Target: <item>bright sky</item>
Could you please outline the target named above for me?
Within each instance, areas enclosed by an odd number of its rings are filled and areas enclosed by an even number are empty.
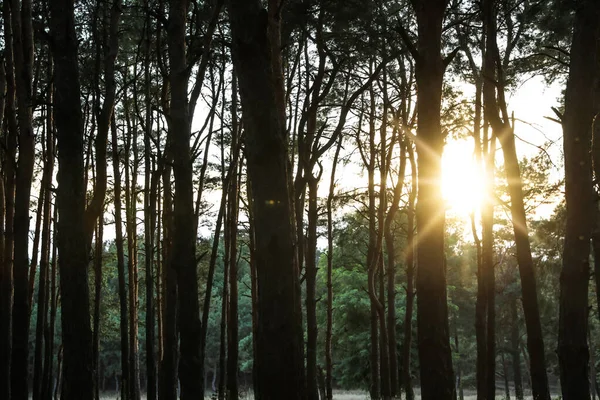
[[[548,148],[548,153],[556,167],[551,173],[551,179],[559,180],[563,172],[561,168],[562,160],[562,131],[560,125],[543,117],[554,116],[551,107],[557,107],[561,89],[559,85],[547,87],[541,78],[532,78],[519,87],[508,99],[509,113],[514,110],[516,121],[517,150],[519,157],[531,157],[539,153],[539,147],[550,141],[554,143]],[[448,215],[468,221],[469,216],[481,198],[481,191],[483,183],[473,156],[473,138],[454,140],[447,143],[444,150],[443,163],[443,193],[448,205]],[[553,211],[553,205],[544,205],[537,210],[537,215],[542,217],[547,216]],[[497,164],[502,162],[500,148],[497,154]]]
[[[538,147],[550,140],[556,142],[548,149],[555,165],[561,165],[562,150],[561,129],[557,123],[547,120],[543,116],[554,116],[550,108],[557,105],[561,86],[547,87],[541,78],[533,78],[522,85],[508,99],[509,111],[514,110],[517,121],[516,135],[528,142],[517,140],[517,150],[520,157],[530,157],[538,153]],[[465,227],[468,227],[469,216],[481,197],[482,180],[473,158],[473,143],[472,138],[457,140],[450,140],[445,147],[443,161],[443,192],[448,206],[447,213],[448,217],[465,220]],[[366,176],[356,162],[345,165],[339,164],[336,174],[337,186],[339,190],[346,190],[366,188]],[[321,196],[328,195],[331,161],[327,159],[324,163],[325,169],[319,190]],[[213,210],[216,214],[221,191],[208,191],[204,193],[210,202],[215,203]],[[103,236],[105,240],[114,240],[114,225],[107,225]],[[545,206],[537,212],[542,216],[550,215],[553,206]],[[205,237],[213,233],[210,227],[200,227],[200,234]],[[200,112],[196,115],[195,122],[201,121],[205,117],[198,107]],[[562,175],[562,170],[556,169],[553,173],[557,180]],[[355,145],[348,140],[345,145],[346,149],[353,149]],[[109,214],[104,217],[112,221],[112,207],[108,206]],[[215,152],[212,162],[218,162],[218,156]]]

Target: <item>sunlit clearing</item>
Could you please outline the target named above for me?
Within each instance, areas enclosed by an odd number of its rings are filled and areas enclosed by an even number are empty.
[[[447,143],[445,147],[442,162],[442,190],[444,199],[446,203],[446,210],[457,214],[461,214],[467,216],[478,209],[482,201],[484,190],[484,183],[480,166],[478,166],[473,156],[473,145],[471,140],[460,140]]]

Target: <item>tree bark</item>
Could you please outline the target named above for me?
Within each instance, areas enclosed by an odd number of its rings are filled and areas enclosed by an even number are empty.
[[[47,324],[48,302],[49,297],[47,294],[48,291],[51,244],[51,223],[52,219],[51,208],[51,179],[53,175],[54,161],[54,140],[52,111],[48,105],[45,109],[46,124],[45,127],[45,150],[44,171],[42,181],[42,188],[45,192],[43,203],[43,218],[41,240],[42,240],[40,262],[39,286],[37,303],[38,303],[36,330],[36,336],[33,389],[32,396],[34,400],[38,400],[42,398],[44,388],[43,381],[44,380],[43,371],[44,356],[42,347],[49,348],[48,337],[44,333]],[[51,62],[47,64],[51,67]]]
[[[100,372],[99,368],[100,334],[100,309],[102,297],[102,268],[103,246],[103,218],[102,216],[99,225],[98,223],[97,229],[94,256],[94,303],[93,326],[93,352],[94,374],[94,392],[95,400],[99,400],[100,396]]]
[[[229,210],[227,214],[229,227],[228,231],[229,263],[229,282],[230,282],[228,315],[227,320],[227,398],[229,400],[238,400],[238,374],[239,350],[238,293],[238,244],[237,240],[238,230],[239,198],[239,190],[241,175],[241,163],[238,162],[238,139],[237,102],[237,79],[234,74],[232,78],[232,127],[231,132],[232,136],[231,147],[231,163],[229,167],[232,171],[228,180],[229,188],[228,202]]]
[[[572,42],[569,75],[565,96],[565,110],[563,118],[563,136],[565,168],[566,230],[560,283],[558,352],[562,394],[564,400],[583,399],[590,399],[589,374],[589,353],[587,337],[588,325],[588,306],[589,260],[592,225],[590,217],[593,213],[593,199],[591,151],[592,125],[595,112],[594,102],[595,98],[594,84],[599,75],[597,71],[598,41],[600,37],[600,5],[597,1],[588,0],[580,2],[576,10]]]
[[[326,368],[325,379],[325,384],[326,400],[333,400],[332,389],[332,382],[333,362],[332,355],[333,351],[332,346],[333,322],[333,204],[335,184],[335,174],[343,139],[340,135],[334,156],[330,180],[329,194],[327,200],[327,237],[328,241],[327,262],[327,322],[325,344],[325,364]]]
[[[445,213],[441,190],[441,160],[443,149],[444,136],[441,129],[441,107],[442,85],[446,62],[441,57],[441,44],[442,24],[447,4],[447,0],[434,0],[432,1],[415,1],[418,29],[418,45],[416,63],[416,79],[418,94],[416,107],[418,115],[417,134],[420,142],[417,146],[418,160],[418,199],[416,217],[419,239],[416,243],[417,267],[417,311],[418,340],[422,394],[423,400],[450,400],[456,397],[449,336],[444,239]]]
[[[86,190],[84,186],[83,139],[78,63],[77,55],[78,43],[75,28],[74,3],[68,1],[58,0],[50,2],[50,31],[53,38],[53,45],[55,99],[54,104],[56,129],[58,140],[58,187],[56,200],[59,216],[57,235],[58,250],[61,256],[59,262],[62,305],[63,361],[63,377],[62,400],[91,400],[93,395],[92,334],[90,326],[88,280],[87,271],[89,252],[84,223]]]
[[[28,378],[30,310],[29,281],[29,236],[31,184],[33,176],[35,143],[32,122],[33,103],[32,98],[32,70],[34,54],[32,20],[31,0],[11,0],[12,39],[12,49],[14,60],[17,106],[17,115],[19,131],[18,138],[19,157],[17,163],[15,185],[14,228],[14,259],[13,268],[14,286],[12,324],[11,383],[11,400],[28,400]]]
[[[415,204],[417,195],[418,179],[416,161],[414,155],[413,144],[409,142],[407,148],[409,161],[411,168],[411,187],[407,211],[407,245],[405,250],[406,276],[407,283],[406,288],[406,307],[404,323],[404,337],[403,342],[402,365],[403,376],[402,377],[404,391],[407,400],[414,400],[414,392],[412,384],[411,365],[412,331],[412,324],[415,293],[414,286],[414,275],[415,263],[414,259],[415,241]]]
[[[148,0],[144,3],[146,18],[144,57],[144,96],[145,100],[144,165],[145,171],[144,212],[144,241],[146,290],[145,294],[146,300],[146,311],[145,348],[146,352],[147,400],[157,400],[157,378],[155,344],[155,321],[154,280],[153,268],[155,255],[154,249],[156,222],[157,191],[159,176],[157,172],[153,170],[153,163],[151,163],[152,151],[150,139],[152,134],[152,107],[150,88],[152,83],[150,67],[151,59],[150,50],[152,37],[150,17],[150,5]]]
[[[12,309],[13,287],[13,245],[14,237],[13,233],[14,211],[14,177],[16,138],[17,133],[15,113],[15,83],[12,51],[6,51],[4,64],[7,68],[2,67],[2,84],[6,84],[6,97],[2,101],[4,106],[0,112],[4,114],[7,122],[7,131],[3,140],[4,149],[2,153],[3,173],[3,191],[4,223],[2,227],[4,235],[2,264],[0,268],[0,317],[3,322],[0,326],[0,398],[10,399],[10,364],[12,348]],[[5,48],[10,49],[12,45],[12,25],[10,21],[10,10],[9,1],[3,1],[4,37]]]
[[[199,312],[198,285],[196,262],[196,236],[194,212],[192,160],[190,150],[190,140],[191,132],[187,93],[189,75],[186,54],[186,22],[188,6],[188,0],[169,0],[169,22],[167,32],[168,51],[170,66],[169,82],[171,89],[168,134],[173,153],[173,171],[175,183],[175,194],[173,206],[173,246],[169,261],[177,275],[178,295],[178,320],[180,343],[179,377],[181,388],[181,400],[187,400],[202,398],[201,343],[200,337],[201,325]]]
[[[484,60],[487,69],[483,71],[484,82],[483,95],[487,118],[495,137],[499,139],[503,152],[509,194],[511,199],[510,208],[523,295],[523,304],[527,333],[527,347],[529,352],[531,363],[532,393],[535,400],[550,400],[546,369],[544,345],[540,319],[535,276],[527,225],[519,163],[515,146],[514,126],[510,126],[508,113],[504,96],[504,74],[502,69],[497,42],[495,0],[487,0],[482,3],[483,18],[486,36]]]
[[[280,18],[280,5],[278,1],[270,0],[269,11],[262,9],[259,0],[230,0],[228,4],[232,34],[232,52],[234,67],[238,75],[244,124],[248,175],[252,186],[256,265],[258,288],[258,324],[256,353],[258,394],[261,400],[289,399],[301,399],[304,391],[303,351],[298,304],[300,294],[298,290],[292,218],[293,212],[289,187],[290,176],[285,129],[285,104],[283,100],[283,82],[281,75],[279,28]]]

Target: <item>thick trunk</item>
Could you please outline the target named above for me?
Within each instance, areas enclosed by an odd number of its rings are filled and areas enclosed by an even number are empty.
[[[19,149],[15,183],[14,232],[14,259],[13,268],[14,286],[12,324],[11,385],[11,400],[28,400],[28,379],[30,308],[29,283],[29,247],[30,199],[33,174],[35,145],[32,121],[32,112],[33,108],[32,93],[33,37],[31,0],[11,0],[12,37],[12,50],[14,59],[19,135],[18,143]]]
[[[416,9],[418,28],[418,57],[416,61],[416,80],[418,89],[417,106],[418,117],[417,134],[419,141],[417,148],[418,156],[418,200],[416,212],[417,227],[419,238],[416,244],[417,274],[417,309],[418,341],[422,395],[423,400],[450,400],[455,398],[454,378],[449,337],[444,240],[445,213],[441,190],[441,161],[444,140],[440,119],[443,76],[445,67],[441,55],[441,40],[442,26],[447,0],[417,1]]]
[[[597,68],[598,40],[600,36],[600,5],[597,1],[587,0],[582,2],[577,9],[571,49],[570,71],[565,96],[565,109],[563,121],[563,137],[565,164],[566,229],[560,285],[560,295],[558,352],[562,394],[564,400],[581,399],[590,399],[589,380],[589,354],[587,338],[588,322],[588,295],[590,243],[592,228],[590,216],[593,210],[593,198],[590,151],[592,126],[594,115],[594,83],[598,76]]]
[[[193,191],[193,176],[190,143],[191,130],[187,96],[188,78],[188,68],[186,56],[186,22],[188,6],[188,0],[170,0],[169,5],[169,22],[167,32],[168,50],[170,66],[169,82],[171,89],[168,135],[173,153],[173,170],[175,185],[175,194],[173,206],[173,246],[169,261],[172,269],[176,272],[178,289],[178,323],[180,339],[179,377],[181,388],[181,400],[197,399],[203,396],[202,389],[201,344],[200,336],[201,324],[199,312],[198,283],[196,263],[196,236]]]
[[[11,144],[9,138],[13,137],[9,123],[9,127],[2,142],[4,147],[1,155],[3,175],[0,184],[1,195],[0,200],[0,228],[1,232],[0,239],[0,318],[3,322],[0,326],[0,398],[10,399],[10,378],[12,299],[12,206],[14,199],[13,184],[14,174],[12,164]],[[4,122],[4,116],[14,115],[14,76],[10,67],[12,58],[11,52],[5,52],[5,63],[0,63],[0,96],[0,115]],[[11,39],[11,25],[7,16],[8,10],[8,3],[6,0],[3,5],[4,21],[4,42],[6,47],[10,47]],[[9,69],[5,71],[5,64]]]
[[[230,0],[229,4],[230,20],[233,42],[232,53],[235,69],[238,75],[245,131],[248,175],[252,186],[252,197],[258,294],[258,323],[256,352],[258,395],[261,400],[287,399],[292,400],[302,398],[304,392],[303,351],[298,303],[300,297],[293,239],[292,208],[289,186],[289,164],[285,131],[285,103],[276,101],[283,93],[280,65],[279,31],[279,2],[271,1],[269,5],[270,12],[263,10],[258,0]]]
[[[53,37],[54,80],[55,92],[54,110],[58,141],[58,187],[56,200],[59,216],[57,231],[58,250],[61,255],[59,263],[62,306],[63,364],[63,376],[62,399],[67,400],[92,400],[93,393],[92,333],[90,327],[89,299],[87,270],[89,254],[88,244],[86,240],[84,220],[85,208],[85,198],[83,154],[83,138],[77,53],[78,42],[75,27],[74,4],[69,1],[52,1],[50,5],[50,30]]]

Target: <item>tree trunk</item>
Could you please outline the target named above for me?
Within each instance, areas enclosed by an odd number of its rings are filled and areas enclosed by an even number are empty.
[[[100,308],[102,296],[102,268],[103,246],[103,218],[102,216],[97,228],[94,258],[94,303],[93,326],[93,351],[94,373],[95,378],[94,381],[95,400],[99,400],[100,396],[100,390],[99,385],[100,381],[99,360],[100,338]]]
[[[416,216],[419,239],[416,243],[417,267],[417,309],[418,340],[422,394],[423,400],[450,400],[456,397],[449,336],[444,241],[445,210],[441,190],[441,159],[443,150],[444,136],[442,132],[440,115],[441,109],[442,84],[446,61],[441,58],[441,39],[442,27],[447,1],[443,0],[415,2],[418,28],[418,54],[416,65],[416,80],[418,89],[417,106],[418,117],[417,134],[419,141],[417,148],[419,165],[418,170],[418,199]]]
[[[523,296],[523,306],[527,331],[527,347],[530,355],[533,398],[537,400],[550,400],[546,370],[544,346],[539,313],[535,275],[529,240],[520,169],[515,146],[514,127],[510,126],[508,114],[504,97],[504,78],[502,69],[498,62],[499,57],[496,35],[496,27],[495,0],[487,0],[482,3],[482,8],[486,37],[484,60],[484,64],[487,68],[483,71],[484,81],[483,95],[487,119],[493,131],[493,136],[498,138],[502,146],[509,194],[511,199],[510,206]]]
[[[28,378],[30,310],[29,281],[29,245],[30,201],[35,153],[35,141],[32,122],[33,103],[32,98],[32,68],[34,55],[31,0],[11,0],[12,39],[12,49],[14,60],[19,134],[18,139],[19,155],[17,165],[15,184],[14,229],[14,255],[13,272],[14,282],[12,334],[11,375],[11,400],[28,400]]]
[[[407,210],[407,246],[405,250],[406,274],[407,285],[406,286],[406,307],[404,325],[404,337],[402,358],[403,386],[407,400],[414,400],[414,392],[412,384],[411,365],[412,331],[412,323],[415,292],[414,287],[414,273],[415,263],[414,259],[415,241],[415,231],[414,227],[415,217],[415,205],[418,183],[417,170],[413,147],[413,143],[408,143],[407,149],[411,168],[411,188]]]
[[[129,374],[128,378],[129,386],[129,398],[132,400],[140,400],[139,366],[138,331],[138,274],[136,237],[137,233],[136,200],[137,196],[135,195],[137,174],[135,173],[137,161],[135,155],[137,152],[137,130],[132,127],[129,118],[128,106],[125,104],[125,112],[126,126],[123,133],[125,145],[124,149],[125,195],[125,218],[127,246],[128,293],[129,323]],[[130,155],[133,151],[134,156],[133,167],[130,162]]]
[[[226,374],[226,355],[227,326],[228,300],[229,270],[227,263],[224,263],[222,296],[220,329],[219,352],[219,367],[218,390],[218,400],[225,400],[226,396],[225,392]],[[225,247],[225,260],[228,260],[229,251],[227,244]]]
[[[120,324],[121,368],[121,381],[120,392],[122,400],[130,400],[129,379],[130,372],[128,323],[127,300],[127,292],[125,274],[124,247],[122,212],[121,193],[121,177],[116,123],[113,117],[111,121],[112,157],[114,188],[114,203],[115,233],[116,231],[115,242],[117,257],[118,287],[120,314]]]
[[[152,109],[150,88],[152,84],[150,72],[151,55],[150,51],[152,36],[150,18],[150,8],[149,1],[144,2],[146,17],[144,56],[144,96],[145,100],[144,165],[145,171],[144,212],[144,243],[146,290],[145,294],[146,300],[146,325],[145,333],[146,367],[147,383],[146,388],[147,400],[157,400],[157,378],[155,348],[155,322],[154,282],[153,267],[155,255],[154,251],[156,222],[157,189],[159,176],[153,169],[153,163],[151,163],[152,151],[150,140],[152,133]]]
[[[59,261],[62,314],[63,352],[63,379],[62,400],[91,400],[93,396],[93,377],[92,334],[90,326],[88,279],[87,272],[89,252],[84,223],[86,190],[84,186],[83,137],[77,52],[78,44],[75,28],[74,3],[67,1],[57,0],[50,3],[50,31],[53,38],[53,45],[55,99],[54,104],[56,129],[58,140],[58,172],[57,179],[59,183],[56,200],[59,216],[57,231],[58,250],[61,256]]]
[[[285,104],[283,100],[283,84],[280,57],[280,42],[279,38],[280,8],[279,1],[269,0],[269,11],[262,9],[259,0],[229,0],[229,11],[233,42],[232,51],[234,67],[238,75],[245,132],[248,175],[252,186],[252,197],[258,294],[257,367],[258,397],[262,400],[289,399],[302,399],[304,391],[303,350],[298,303],[300,297],[294,249],[292,216],[293,210],[288,183],[290,175],[285,130]]]
[[[589,352],[587,339],[588,323],[588,295],[590,243],[592,228],[590,216],[593,211],[593,197],[591,167],[591,140],[592,124],[595,112],[594,102],[595,98],[594,83],[598,77],[597,67],[598,41],[600,37],[600,5],[597,1],[587,0],[580,3],[576,11],[572,43],[569,76],[565,96],[565,110],[563,120],[563,138],[565,162],[566,227],[563,254],[563,266],[560,279],[560,295],[558,353],[563,400],[590,399],[589,380]]]
[[[169,261],[177,275],[178,295],[178,322],[180,342],[179,378],[181,386],[181,400],[197,399],[203,397],[202,388],[201,345],[200,335],[201,325],[199,312],[198,285],[196,262],[196,236],[194,212],[192,160],[190,150],[190,139],[191,133],[187,94],[189,73],[186,56],[186,22],[188,6],[188,0],[169,0],[169,20],[167,35],[170,70],[169,81],[171,89],[168,134],[173,153],[173,170],[175,185],[175,194],[173,206],[173,238],[171,256]]]
[[[506,400],[510,400],[510,393],[508,367],[507,362],[505,359],[504,352],[502,352],[502,358],[503,374],[505,390],[505,398]]]
[[[163,250],[164,254],[163,258],[166,262],[163,267],[164,297],[163,322],[163,356],[161,360],[159,382],[159,400],[177,400],[177,394],[178,359],[177,340],[177,286],[176,275],[169,261],[173,250],[172,243],[173,219],[172,210],[171,169],[169,165],[172,156],[168,143],[164,153],[167,158],[164,160],[165,164],[162,175],[163,193]]]
[[[307,389],[308,400],[318,400],[317,359],[317,344],[318,330],[316,310],[316,294],[317,262],[316,258],[318,214],[317,196],[318,184],[318,179],[314,177],[312,171],[307,171],[308,191],[307,235],[306,240],[305,278],[306,284],[306,325],[307,333],[306,356],[307,360],[306,367]]]
[[[1,153],[2,167],[3,174],[0,180],[0,227],[1,231],[0,240],[0,318],[3,322],[0,326],[0,398],[10,399],[10,374],[11,340],[12,300],[12,239],[13,223],[12,218],[14,199],[14,179],[13,162],[14,152],[12,142],[14,132],[11,128],[14,111],[14,75],[11,67],[12,63],[12,53],[9,51],[4,54],[5,62],[0,64],[0,115],[3,121],[6,114],[8,128],[2,143],[4,148]],[[12,37],[8,1],[4,1],[3,5],[4,27],[4,43],[6,48],[10,48]]]
[[[31,316],[33,305],[35,286],[35,279],[38,267],[39,245],[41,233],[41,228],[43,216],[42,212],[46,194],[43,187],[40,187],[38,194],[38,202],[36,212],[33,242],[32,245],[32,256],[28,273],[28,294],[29,316],[31,319]],[[41,141],[44,141],[43,137]]]
[[[44,357],[42,347],[49,347],[48,339],[44,334],[44,329],[47,323],[46,319],[48,310],[48,277],[50,257],[51,241],[51,195],[50,186],[53,173],[54,159],[54,137],[52,127],[52,116],[49,105],[45,110],[46,123],[45,128],[45,152],[44,171],[42,181],[42,188],[45,192],[43,203],[43,210],[42,237],[38,297],[37,301],[38,305],[36,324],[35,352],[34,371],[33,392],[32,396],[34,400],[38,400],[42,398],[43,390],[43,363]]]
[[[596,389],[597,387],[596,372],[596,368],[595,351],[591,334],[591,327],[588,323],[588,344],[591,350],[590,351],[590,389],[592,400],[596,400],[598,394]]]
[[[46,328],[46,335],[44,340],[46,344],[45,349],[44,374],[42,393],[42,400],[51,400],[53,393],[53,362],[55,342],[55,326],[57,302],[58,293],[56,289],[57,271],[57,247],[56,240],[52,240],[52,251],[51,272],[49,298],[50,318]],[[53,239],[56,238],[57,231],[56,227],[57,217],[57,208],[54,206],[53,221],[54,219],[53,232]],[[49,123],[53,123],[53,118],[50,118]],[[47,95],[52,98],[51,92]]]
[[[513,375],[515,390],[515,396],[517,400],[523,400],[524,398],[521,367],[520,352],[520,338],[517,309],[517,298],[512,298],[510,303],[511,313],[511,342],[512,350],[511,348],[512,358]]]
[[[203,305],[203,311],[201,325],[201,360],[205,360],[206,350],[206,341],[212,292],[214,278],[214,274],[219,248],[219,244],[220,234],[226,206],[227,192],[228,194],[227,185],[230,179],[225,179],[221,200],[214,233],[213,242],[209,264],[208,274],[206,282],[206,287]],[[239,146],[236,155],[236,157],[239,157]],[[215,367],[215,375],[216,373],[216,365]],[[233,169],[228,172],[231,173]],[[205,388],[201,390],[204,392]]]
[[[493,230],[494,208],[493,197],[495,176],[494,178],[495,166],[494,159],[496,151],[495,140],[495,136],[488,137],[488,130],[485,126],[483,141],[483,155],[486,180],[485,200],[482,206],[482,235],[481,268],[483,276],[483,282],[485,293],[485,302],[487,318],[486,325],[486,337],[485,342],[486,346],[485,367],[485,398],[490,399],[495,399],[496,351],[495,322],[495,282],[494,259],[494,234]],[[488,108],[485,111],[486,116],[483,118],[487,119]]]
[[[458,397],[460,400],[464,400],[464,395],[462,379],[462,375],[461,362],[462,354],[460,350],[459,344],[458,329],[455,321],[454,328],[454,340],[455,348],[459,358],[458,363],[457,370],[456,385],[458,392]]]
[[[238,245],[237,241],[238,229],[239,199],[239,191],[241,175],[241,163],[238,163],[238,132],[237,109],[237,81],[234,73],[232,80],[232,120],[231,163],[229,168],[232,170],[228,180],[229,188],[228,202],[229,210],[227,214],[229,227],[228,232],[229,239],[228,243],[229,251],[229,278],[230,286],[227,325],[227,400],[238,400],[238,376],[239,348],[238,295]]]
[[[390,394],[393,399],[399,394],[398,381],[398,363],[397,350],[396,327],[396,310],[395,306],[396,290],[396,256],[395,237],[392,231],[392,225],[399,208],[399,204],[402,194],[402,188],[404,184],[407,157],[406,156],[406,142],[400,138],[400,163],[398,172],[398,176],[391,205],[386,216],[384,227],[384,231],[387,255],[387,308],[388,346],[390,378]]]
[[[380,362],[379,339],[377,307],[376,303],[378,300],[375,290],[377,267],[377,260],[379,256],[377,249],[376,215],[375,202],[375,170],[376,166],[375,137],[375,113],[376,109],[374,93],[371,85],[370,90],[369,131],[369,138],[368,142],[369,150],[369,157],[367,165],[368,179],[368,243],[367,258],[368,290],[370,302],[370,380],[370,395],[372,400],[378,400],[381,396],[381,383]]]
[[[329,193],[327,200],[327,237],[328,241],[327,260],[327,322],[325,344],[325,364],[326,366],[325,381],[326,400],[333,400],[332,389],[332,377],[333,365],[332,354],[333,310],[333,285],[332,281],[333,263],[333,212],[332,208],[334,195],[336,170],[343,139],[340,135],[333,160],[330,182]]]

